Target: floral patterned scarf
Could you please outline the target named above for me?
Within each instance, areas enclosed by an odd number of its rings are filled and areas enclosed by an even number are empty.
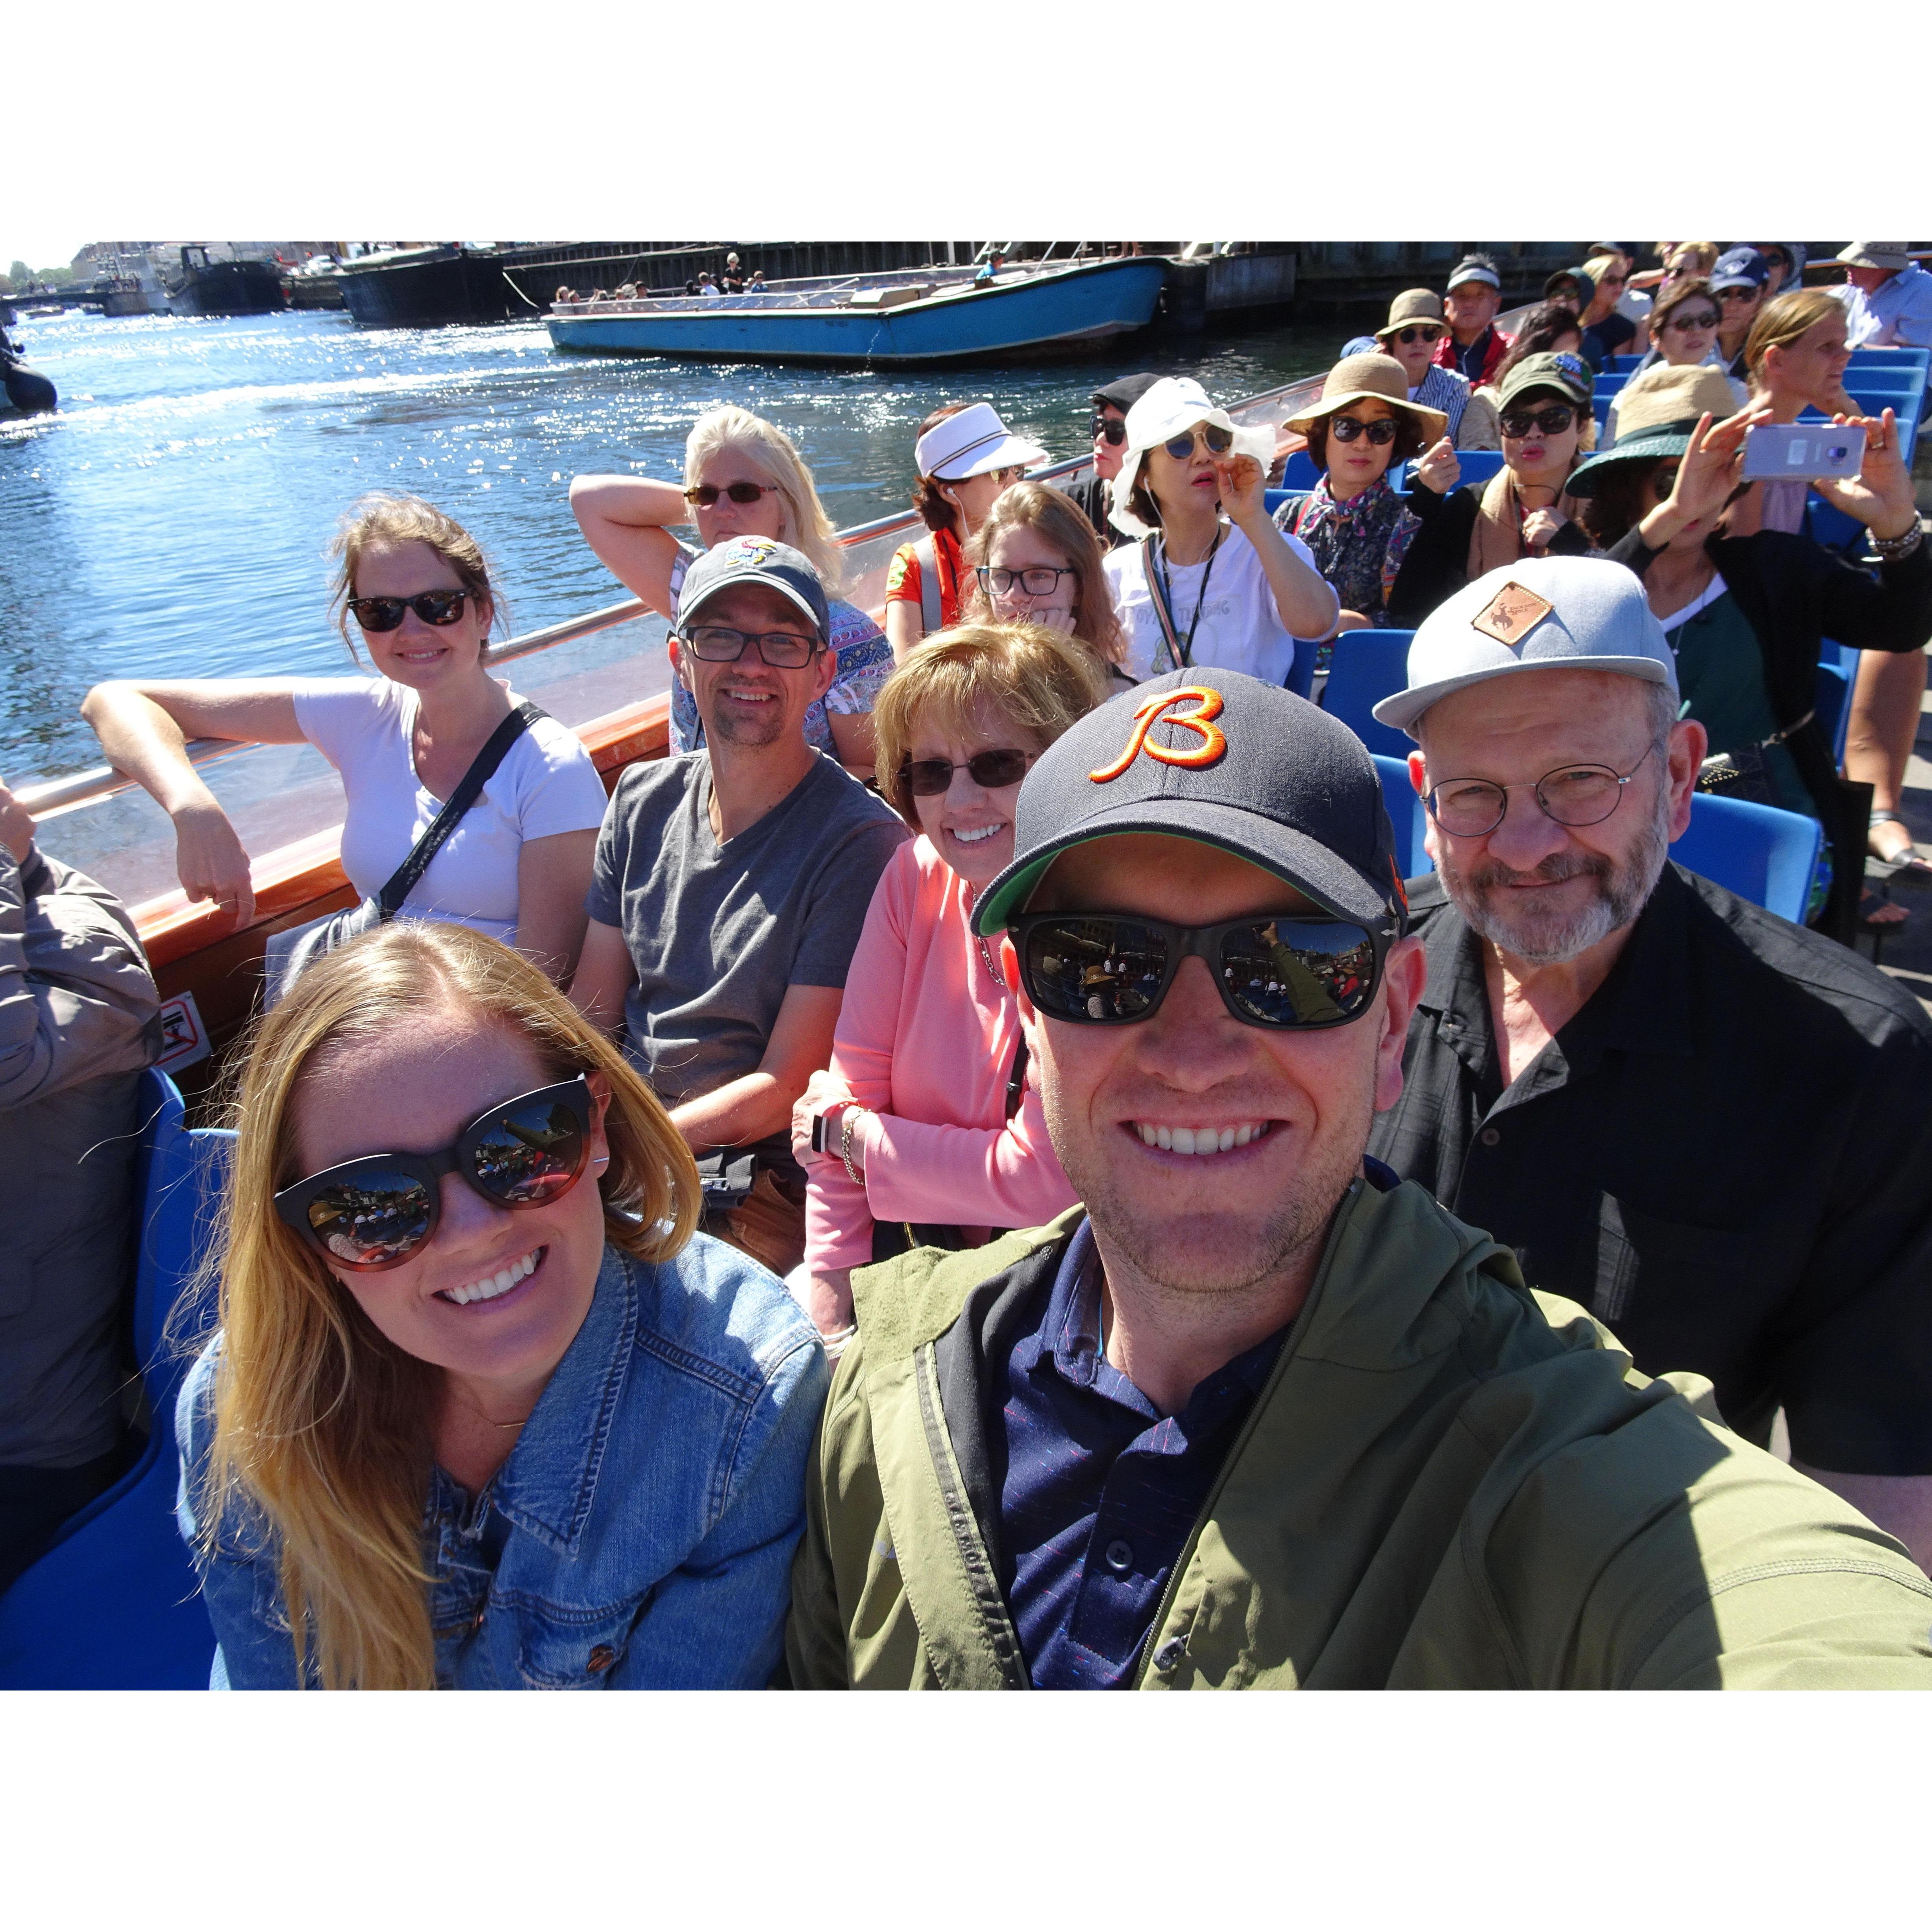
[[[1378,627],[1387,626],[1386,600],[1420,522],[1383,476],[1347,502],[1338,502],[1330,495],[1325,474],[1282,526],[1309,546],[1321,574],[1336,591],[1342,608],[1358,611]]]

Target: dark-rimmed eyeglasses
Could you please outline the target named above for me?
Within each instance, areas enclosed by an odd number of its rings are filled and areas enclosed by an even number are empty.
[[[1166,440],[1162,446],[1175,460],[1186,460],[1193,455],[1198,436],[1211,455],[1223,455],[1232,447],[1232,431],[1216,424],[1204,423],[1186,432]]]
[[[1432,344],[1443,334],[1444,330],[1441,325],[1430,323],[1406,327],[1392,333],[1394,340],[1404,346],[1410,346],[1418,340]]]
[[[1328,434],[1345,444],[1365,436],[1370,444],[1381,448],[1393,442],[1399,426],[1393,418],[1384,418],[1366,422],[1358,418],[1338,414],[1329,420]]]
[[[695,657],[708,662],[734,662],[740,659],[748,646],[755,646],[758,656],[767,666],[776,668],[801,668],[809,664],[822,646],[817,638],[790,632],[748,634],[726,626],[697,626],[680,634]]]
[[[1559,766],[1532,783],[1504,785],[1486,780],[1450,780],[1432,788],[1425,800],[1430,814],[1442,832],[1459,838],[1484,837],[1503,824],[1510,790],[1530,788],[1543,812],[1558,824],[1580,828],[1601,823],[1612,814],[1636,772],[1658,747],[1653,743],[1626,774],[1606,766],[1589,764]]]
[[[990,596],[1009,595],[1016,590],[1033,597],[1046,597],[1056,593],[1061,578],[1079,574],[1074,568],[1034,566],[1017,569],[982,565],[976,567],[976,576],[982,590]]]
[[[740,481],[722,487],[705,483],[686,488],[682,493],[686,502],[707,508],[716,505],[722,495],[740,506],[756,503],[766,494],[777,494],[777,486]]]
[[[1546,435],[1558,435],[1569,430],[1577,413],[1570,406],[1552,404],[1538,410],[1511,411],[1498,416],[1498,426],[1502,434],[1515,440],[1524,437],[1538,428]]]
[[[1048,1017],[1077,1024],[1122,1024],[1147,1020],[1157,1011],[1185,958],[1196,956],[1206,964],[1228,1011],[1243,1023],[1276,1030],[1310,1030],[1348,1024],[1363,1016],[1373,1000],[1390,933],[1332,916],[1286,915],[1192,927],[1124,914],[1051,912],[1023,915],[1011,927],[1023,985],[1036,1011]]]
[[[1022,782],[1036,754],[1015,748],[995,748],[976,752],[959,766],[943,759],[908,760],[901,767],[901,776],[911,796],[927,797],[942,796],[950,789],[955,771],[964,769],[975,784],[986,790],[1001,790]]]
[[[1106,417],[1096,413],[1093,418],[1091,436],[1095,440],[1104,440],[1109,446],[1118,447],[1125,443],[1126,434],[1124,418],[1119,417]]]
[[[587,1162],[594,1109],[586,1077],[581,1076],[500,1102],[476,1118],[450,1146],[430,1154],[376,1153],[322,1170],[277,1192],[272,1200],[278,1214],[332,1268],[370,1274],[399,1266],[424,1247],[434,1236],[441,1215],[440,1177],[454,1172],[491,1204],[513,1210],[544,1205],[567,1192],[580,1178]]]
[[[432,590],[408,597],[379,596],[353,597],[347,600],[346,608],[364,631],[383,634],[400,627],[406,611],[412,610],[423,623],[439,627],[453,624],[460,617],[466,598],[471,594],[466,589]]]

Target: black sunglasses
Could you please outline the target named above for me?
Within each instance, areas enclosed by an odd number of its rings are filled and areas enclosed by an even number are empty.
[[[788,632],[751,634],[723,626],[698,626],[682,634],[695,656],[708,662],[733,662],[740,660],[747,646],[754,645],[764,664],[775,668],[800,668],[808,664],[821,646],[817,639]]]
[[[1233,435],[1231,430],[1217,425],[1204,423],[1197,426],[1198,433],[1210,454],[1224,454],[1232,447]],[[1171,456],[1178,460],[1187,460],[1195,452],[1196,430],[1192,430],[1167,440],[1163,446]]]
[[[1382,418],[1367,423],[1358,418],[1338,415],[1330,418],[1328,434],[1339,441],[1348,444],[1365,435],[1370,444],[1379,447],[1392,443],[1399,428],[1394,418]]]
[[[1194,928],[1126,914],[1042,913],[1022,916],[1012,924],[1022,982],[1035,1008],[1046,1016],[1076,1024],[1118,1024],[1147,1020],[1157,1010],[1184,959],[1192,954],[1206,962],[1228,1012],[1246,1024],[1286,1030],[1316,1029],[1350,1023],[1366,1012],[1375,995],[1390,934],[1352,921],[1317,915],[1252,919]]]
[[[757,502],[766,494],[776,494],[776,485],[762,485],[747,482],[736,482],[722,488],[707,484],[688,487],[682,492],[686,501],[702,507],[712,507],[722,495],[740,506]]]
[[[1443,330],[1440,325],[1430,324],[1406,327],[1394,333],[1394,339],[1404,346],[1409,346],[1418,341],[1433,342],[1442,334]]]
[[[1720,326],[1721,317],[1714,310],[1704,310],[1694,315],[1672,314],[1663,325],[1664,329],[1684,332],[1709,328],[1714,329]]]
[[[1570,406],[1551,405],[1537,410],[1514,410],[1499,416],[1498,426],[1502,434],[1515,440],[1528,436],[1533,428],[1540,429],[1546,435],[1559,435],[1569,429],[1577,413]]]
[[[1126,433],[1124,418],[1102,417],[1096,413],[1093,419],[1092,435],[1095,439],[1102,439],[1112,446],[1119,446],[1125,442]]]
[[[964,769],[976,784],[987,790],[1006,788],[1022,782],[1035,754],[1017,749],[1004,748],[977,752],[959,766],[940,759],[909,760],[901,766],[901,776],[910,793],[914,796],[938,796],[948,791],[954,771]]]
[[[499,1102],[466,1126],[452,1145],[432,1154],[385,1153],[365,1156],[299,1180],[272,1197],[277,1213],[333,1268],[374,1273],[401,1264],[431,1240],[440,1219],[440,1177],[454,1171],[493,1204],[512,1210],[544,1205],[576,1184],[586,1164],[594,1109],[586,1077],[582,1076]]]
[[[429,591],[406,598],[388,596],[353,597],[347,600],[346,608],[364,631],[380,633],[393,631],[400,626],[406,610],[412,610],[422,622],[441,627],[455,622],[460,616],[468,591],[461,589]]]

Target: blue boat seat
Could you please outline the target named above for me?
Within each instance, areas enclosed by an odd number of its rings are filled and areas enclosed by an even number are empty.
[[[1817,717],[1832,746],[1834,766],[1842,766],[1848,732],[1852,695],[1859,654],[1826,640],[1822,642],[1814,691],[1814,705]]]
[[[170,1318],[191,1291],[206,1251],[234,1136],[228,1131],[186,1129],[182,1095],[166,1074],[151,1069],[141,1078],[144,1127],[136,1172],[142,1223],[134,1288],[134,1336],[152,1420],[149,1437],[136,1462],[114,1485],[64,1525],[56,1542],[0,1597],[0,1689],[206,1689],[215,1642],[190,1558],[177,1528],[175,1512],[178,1466],[174,1430],[175,1403],[189,1362],[170,1328]]]
[[[1697,794],[1692,797],[1690,822],[1684,836],[1671,847],[1670,856],[1676,862],[1796,924],[1802,924],[1822,843],[1822,826],[1810,817],[1747,801]]]
[[[1394,854],[1397,868],[1405,880],[1432,869],[1424,844],[1426,823],[1426,806],[1413,787],[1406,758],[1375,753],[1373,758],[1394,836]]]
[[[1342,633],[1334,640],[1330,670],[1322,699],[1322,706],[1355,732],[1372,753],[1404,759],[1414,746],[1406,733],[1378,722],[1371,715],[1372,705],[1406,686],[1407,678],[1406,659],[1414,632],[1408,630],[1361,629]]]
[[[1456,452],[1460,474],[1459,486],[1486,484],[1503,466],[1504,458],[1501,451],[1471,450]],[[1403,494],[1409,494],[1414,488],[1414,460],[1404,464],[1393,486]]]

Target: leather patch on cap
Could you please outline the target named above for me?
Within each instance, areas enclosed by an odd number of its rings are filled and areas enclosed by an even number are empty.
[[[1514,580],[1506,582],[1487,607],[1472,620],[1472,628],[1509,647],[1514,648],[1526,634],[1552,612],[1554,607],[1546,599]]]

